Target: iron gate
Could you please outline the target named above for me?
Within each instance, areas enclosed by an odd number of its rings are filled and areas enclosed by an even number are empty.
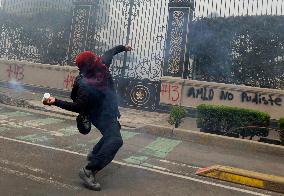
[[[84,50],[91,50],[100,55],[105,51],[117,45],[123,44],[130,44],[134,49],[134,51],[120,54],[116,56],[111,67],[111,72],[115,79],[117,85],[118,93],[121,97],[121,104],[131,106],[151,109],[155,109],[159,101],[159,92],[161,69],[163,62],[163,56],[166,32],[168,9],[168,0],[153,1],[147,0],[110,0],[106,1],[81,1],[77,2],[73,14],[72,29],[71,33],[68,57],[70,63],[74,62],[74,57],[80,52]]]

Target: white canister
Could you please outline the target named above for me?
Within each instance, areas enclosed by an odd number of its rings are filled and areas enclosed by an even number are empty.
[[[42,101],[44,101],[48,100],[51,96],[49,93],[44,93],[44,95]]]

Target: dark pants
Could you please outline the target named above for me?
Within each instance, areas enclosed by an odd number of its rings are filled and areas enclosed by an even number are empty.
[[[103,136],[90,153],[88,157],[89,162],[86,167],[86,169],[94,171],[98,171],[102,169],[110,163],[114,158],[119,149],[123,144],[123,142],[120,131],[121,127],[119,123],[116,119],[109,119],[111,120],[107,120],[100,123],[92,123],[96,126]]]

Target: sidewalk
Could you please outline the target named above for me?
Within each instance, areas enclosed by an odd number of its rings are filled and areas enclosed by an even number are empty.
[[[44,90],[43,89],[39,90],[38,88],[32,91],[31,87],[27,88],[20,86],[3,85],[3,83],[0,83],[0,103],[16,106],[23,107],[40,110],[76,117],[78,114],[68,111],[64,110],[55,106],[46,106],[42,104],[41,100],[44,92],[39,92]],[[120,107],[119,109],[121,113],[121,119],[120,119],[122,126],[135,129],[143,127],[146,125],[153,125],[162,127],[166,127],[170,129],[175,128],[167,122],[169,117],[168,113],[153,112]],[[191,117],[185,117],[179,128],[180,129],[188,130],[193,131],[200,132],[200,128],[197,128],[196,119]],[[69,97],[69,92],[64,91],[63,93],[57,92],[52,89],[44,89],[49,92],[56,97],[63,100],[70,101],[72,100]],[[278,133],[270,132],[268,139],[279,139]],[[255,141],[259,140],[258,136],[253,138],[254,142]],[[10,86],[10,88],[7,87]]]
[[[41,101],[42,99],[43,93],[35,92],[21,88],[22,89],[13,89],[1,86],[0,87],[0,103],[16,106],[45,111],[58,113],[59,114],[68,115],[73,117],[77,117],[77,113],[70,112],[62,109],[55,106],[47,106],[43,105]],[[122,125],[131,128],[137,128],[142,127],[148,124],[155,124],[159,123],[166,124],[167,119],[169,115],[165,113],[151,112],[120,107],[121,117],[120,121]],[[58,96],[58,93],[54,94],[51,89],[47,89],[46,92],[50,92],[54,96],[60,99],[68,101],[73,101],[65,96]]]
[[[253,141],[245,139],[233,138],[200,132],[200,131],[196,124],[196,118],[186,117],[178,129],[175,128],[167,122],[169,115],[168,113],[151,112],[127,108],[120,107],[121,117],[120,121],[123,127],[127,129],[132,129],[138,131],[156,135],[176,138],[196,143],[207,145],[218,145],[227,148],[236,148],[240,149],[258,151],[266,153],[275,153],[284,157],[284,147],[282,146],[267,144],[260,142],[258,137],[254,137]],[[41,102],[42,97],[44,92],[40,92],[38,89],[32,90],[30,86],[27,91],[24,87],[11,89],[6,86],[0,85],[0,103],[15,106],[39,110],[72,117],[74,120],[77,114],[59,108],[54,106],[44,106]],[[60,99],[71,101],[68,96],[69,93],[65,91],[62,93],[55,92],[51,89],[44,89],[48,92]],[[273,139],[279,137],[276,132],[271,132],[268,138]],[[58,96],[59,93],[62,96]]]

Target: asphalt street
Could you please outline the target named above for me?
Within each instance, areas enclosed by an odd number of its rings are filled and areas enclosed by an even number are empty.
[[[256,171],[274,175],[284,175],[283,157],[259,154],[222,149],[212,146],[200,145],[170,138],[165,138],[137,132],[134,130],[123,128],[122,132],[124,144],[113,162],[98,174],[98,179],[102,186],[102,192],[94,192],[87,189],[82,185],[78,176],[78,171],[86,162],[86,154],[102,135],[95,129],[87,136],[80,135],[76,129],[75,120],[69,117],[42,112],[0,105],[0,186],[1,194],[6,196],[23,195],[31,196],[36,195],[116,195],[222,195],[281,195],[276,193],[194,175],[198,169],[218,164]]]

